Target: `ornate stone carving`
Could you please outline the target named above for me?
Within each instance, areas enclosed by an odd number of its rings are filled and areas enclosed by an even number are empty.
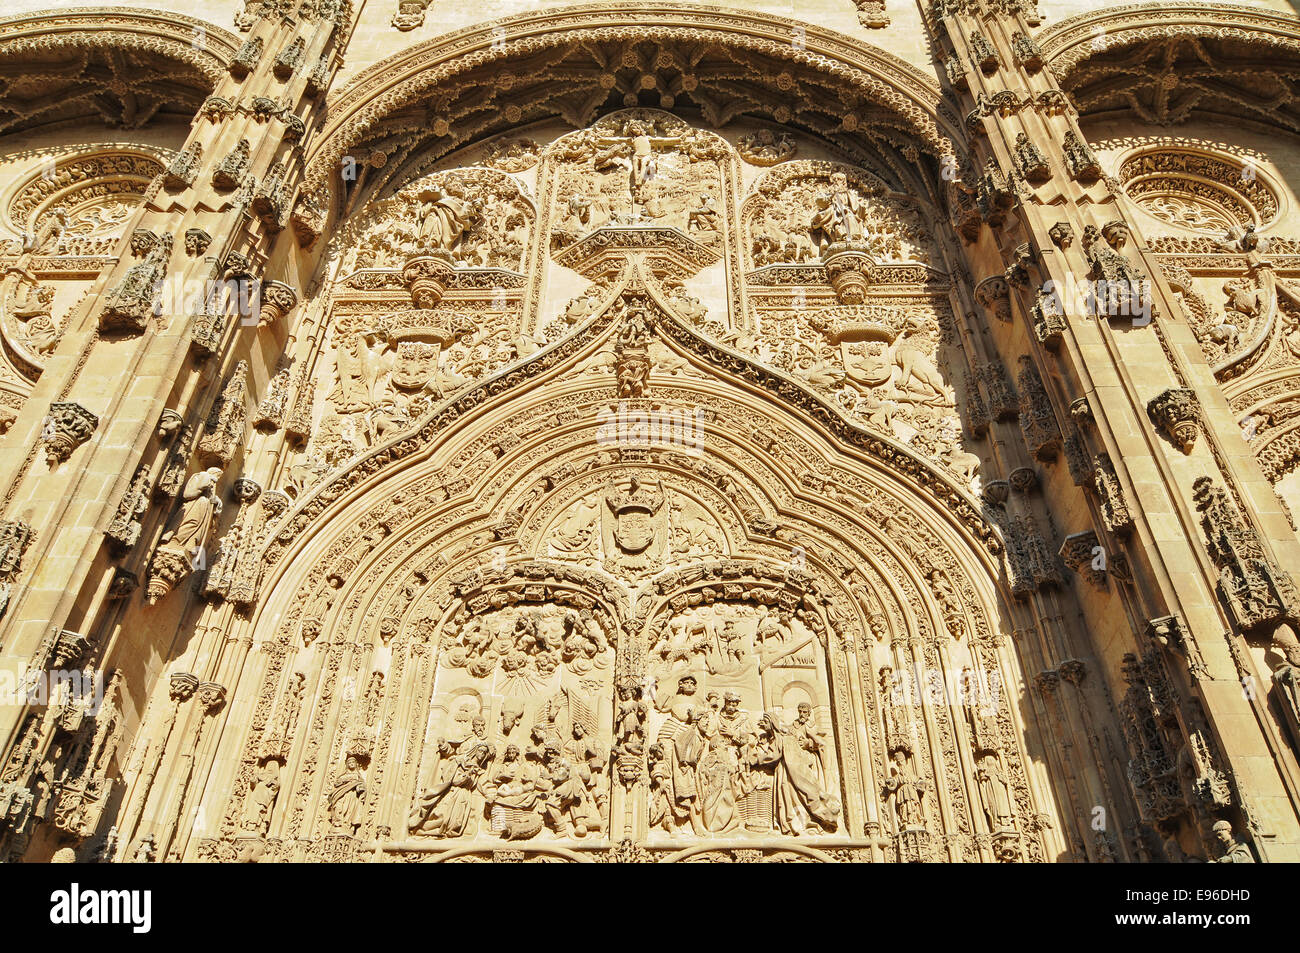
[[[230,64],[230,73],[237,78],[246,77],[255,67],[262,54],[264,44],[262,37],[253,37],[244,42],[235,55]]]
[[[1121,534],[1126,533],[1132,528],[1132,519],[1122,487],[1109,454],[1101,453],[1094,458],[1094,487],[1097,494],[1103,522],[1109,532]]]
[[[1049,293],[1040,290],[1030,312],[1030,317],[1035,336],[1040,343],[1053,350],[1058,346],[1067,327],[1067,323],[1060,297],[1055,292]]]
[[[1170,388],[1148,401],[1147,410],[1150,418],[1167,438],[1186,454],[1192,452],[1200,427],[1200,408],[1194,392],[1185,388]]]
[[[154,604],[171,592],[180,580],[193,569],[206,569],[208,560],[207,541],[211,525],[222,509],[222,501],[215,490],[223,472],[217,466],[193,474],[185,485],[182,495],[182,505],[170,528],[163,534],[150,562],[147,592],[149,604]]]
[[[141,466],[136,471],[118,507],[117,513],[105,534],[117,555],[123,555],[134,547],[139,539],[142,528],[140,521],[149,508],[151,487],[149,467]]]
[[[430,0],[400,0],[397,4],[397,11],[391,19],[392,26],[399,30],[404,32],[416,29],[423,26],[427,7],[429,6]]]
[[[4,617],[11,595],[13,584],[16,580],[21,568],[22,557],[31,542],[33,535],[31,527],[21,520],[1,520],[0,525],[0,620]]]
[[[158,301],[173,246],[173,237],[165,233],[153,245],[142,261],[132,266],[122,280],[106,297],[106,305],[99,318],[100,327],[104,332],[138,334],[147,329],[150,318],[157,314]]]
[[[273,66],[273,74],[282,81],[288,80],[299,66],[303,57],[305,42],[302,37],[296,37],[277,54]]]
[[[994,275],[981,282],[975,289],[976,298],[989,314],[1003,322],[1010,322],[1012,318],[1009,287],[1005,277],[998,275]]]
[[[262,283],[259,289],[260,299],[259,324],[271,324],[285,319],[298,302],[298,294],[296,289],[286,283],[278,281],[268,281]]]
[[[193,258],[202,255],[211,244],[212,238],[206,231],[200,228],[191,228],[186,230],[184,238],[186,254]]]
[[[969,35],[968,40],[972,56],[977,64],[986,75],[991,75],[999,68],[1000,62],[998,55],[994,46],[982,32],[975,31]]]
[[[1067,170],[1072,178],[1086,184],[1096,181],[1101,175],[1102,170],[1098,159],[1091,149],[1075,131],[1068,130],[1063,140],[1064,156]]]
[[[765,128],[742,136],[737,144],[737,151],[746,162],[756,166],[769,167],[794,158],[797,151],[797,142],[786,132],[777,133]]]
[[[99,418],[76,402],[56,402],[51,405],[42,433],[48,465],[53,468],[67,461],[75,450],[91,438],[99,422]]]
[[[1014,154],[1017,168],[1021,176],[1030,183],[1041,184],[1047,181],[1051,176],[1051,169],[1045,155],[1040,148],[1030,141],[1026,133],[1021,132],[1017,134],[1014,150]]]
[[[164,180],[164,187],[170,191],[180,191],[193,185],[199,168],[201,164],[202,152],[202,144],[196,141],[177,154],[168,165]]]
[[[1210,477],[1200,477],[1193,484],[1195,505],[1200,513],[1209,553],[1220,573],[1218,586],[1219,594],[1235,624],[1244,630],[1273,627],[1283,622],[1295,623],[1300,602],[1294,583],[1287,572],[1275,566],[1265,553],[1255,529],[1243,517],[1222,488],[1215,486]]]
[[[1089,530],[1067,536],[1062,544],[1059,554],[1066,566],[1076,573],[1085,578],[1094,586],[1100,588],[1105,588],[1107,556],[1095,531]]]
[[[858,21],[862,26],[873,29],[880,29],[888,26],[891,20],[886,12],[885,0],[854,0],[858,14]]]
[[[1019,31],[1012,33],[1012,48],[1018,63],[1028,72],[1032,74],[1037,72],[1042,68],[1043,62],[1042,52],[1032,38]]]
[[[1019,359],[1020,370],[1017,383],[1020,396],[1019,420],[1029,451],[1038,459],[1047,462],[1055,460],[1061,448],[1062,438],[1060,426],[1032,357],[1023,354]]]
[[[214,402],[198,445],[198,451],[202,460],[210,466],[218,465],[223,467],[231,461],[244,437],[247,414],[247,388],[248,364],[241,360],[237,365]]]
[[[1074,235],[1072,226],[1066,222],[1058,222],[1049,228],[1049,236],[1055,245],[1062,250],[1068,249],[1073,243]]]
[[[221,191],[229,192],[239,188],[244,183],[250,163],[250,145],[248,139],[241,139],[234,149],[224,157],[213,172],[213,186]]]

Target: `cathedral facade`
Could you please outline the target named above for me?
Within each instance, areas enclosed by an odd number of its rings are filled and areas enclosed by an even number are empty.
[[[22,862],[365,861],[1267,862],[1300,860],[1300,282],[1300,20],[1287,2],[1095,4],[1074,0],[543,2],[453,0],[215,0],[196,15],[34,0],[0,22],[0,857]]]

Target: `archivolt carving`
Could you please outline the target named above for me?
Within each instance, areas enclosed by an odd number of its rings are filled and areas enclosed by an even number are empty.
[[[1279,212],[1277,195],[1254,164],[1237,164],[1233,159],[1191,151],[1145,150],[1125,158],[1120,164],[1117,177],[1130,197],[1147,212],[1171,224],[1220,238],[1233,228],[1268,225]]]
[[[343,156],[364,138],[372,144],[392,137],[385,151],[400,151],[399,160],[424,148],[431,132],[440,155],[502,126],[558,113],[575,126],[586,126],[605,103],[640,104],[642,91],[663,108],[690,102],[702,109],[707,121],[719,127],[740,113],[760,113],[872,151],[866,142],[912,142],[935,156],[951,154],[958,121],[942,105],[938,88],[909,65],[860,43],[805,24],[743,12],[628,4],[624,7],[568,8],[507,18],[418,46],[366,71],[342,94],[320,146],[309,159],[308,182],[313,189],[327,185]],[[402,121],[399,117],[435,89],[442,99],[431,123]],[[493,83],[476,81],[478,73],[491,74]],[[483,102],[485,91],[496,102]]]
[[[895,631],[944,625],[945,607],[924,608],[928,585],[897,561],[924,559],[925,545],[892,524],[867,532],[856,515],[829,531],[781,473],[810,455],[798,447],[777,459],[748,445],[764,427],[717,416],[697,463],[685,449],[592,440],[593,416],[517,398],[518,412],[475,438],[468,433],[440,453],[456,460],[475,459],[474,446],[497,447],[486,470],[460,492],[447,493],[448,468],[432,459],[396,479],[396,494],[334,531],[335,543],[303,566],[295,559],[291,577],[326,579],[288,602],[276,639],[308,679],[378,680],[377,712],[429,708],[431,719],[365,716],[364,692],[296,741],[347,764],[325,790],[339,791],[363,774],[368,794],[341,813],[333,794],[324,795],[314,823],[336,837],[391,830],[397,839],[448,845],[450,860],[465,842],[598,847],[628,838],[651,847],[682,831],[698,836],[773,838],[861,837],[862,798],[875,799],[850,724],[863,716],[850,700],[845,654],[875,642],[867,611],[887,613]],[[399,816],[383,808],[373,780],[392,733],[409,725],[408,756],[387,764],[383,790],[399,791]],[[242,777],[251,798],[259,782],[262,728],[250,733]],[[282,838],[306,829],[312,810],[278,819],[270,830]],[[979,599],[957,562],[943,561],[943,573],[966,598]],[[282,679],[271,669],[264,686],[268,714],[297,696],[275,702]],[[923,770],[928,778],[955,780],[956,761]],[[856,554],[838,565],[826,562],[851,536]],[[758,510],[739,521],[730,500],[752,499]],[[614,392],[597,386],[585,399],[608,404]],[[948,715],[942,715],[945,748],[955,743]],[[271,619],[284,599],[272,593],[264,611]],[[305,761],[298,780],[307,792],[312,761]],[[538,440],[549,448],[545,464],[536,464]],[[836,482],[853,489],[861,482],[842,473]],[[376,735],[346,726],[375,724]],[[916,623],[916,608],[936,622]]]
[[[1067,19],[1044,31],[1037,39],[1045,58],[1082,114],[1129,107],[1149,123],[1164,124],[1180,122],[1197,110],[1249,117],[1295,131],[1300,129],[1300,115],[1293,106],[1293,84],[1300,75],[1300,37],[1293,20],[1270,10],[1218,4],[1211,10],[1195,4],[1160,4],[1111,7]]]
[[[222,74],[240,43],[233,35],[208,23],[177,14],[159,14],[98,8],[78,8],[51,14],[25,15],[0,22],[0,58],[24,71],[21,80],[9,83],[0,102],[0,131],[10,131],[35,124],[94,114],[126,128],[137,128],[160,111],[179,112],[188,119]]]
[[[162,172],[164,155],[158,150],[92,152],[72,157],[50,157],[19,184],[9,197],[5,210],[9,224],[31,239],[9,250],[13,255],[26,251],[43,256],[100,256],[108,254],[122,234],[125,223],[155,177]]]

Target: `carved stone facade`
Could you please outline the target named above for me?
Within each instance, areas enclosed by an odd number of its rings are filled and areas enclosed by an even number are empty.
[[[1285,97],[1260,93],[1233,64],[1258,53],[1265,84],[1293,75],[1300,23],[1260,9],[1186,18],[1175,5],[1105,8],[1071,17],[1021,1],[847,2],[804,22],[753,10],[605,2],[518,11],[487,23],[470,2],[247,2],[228,24],[139,11],[20,14],[0,22],[0,56],[37,86],[0,90],[0,162],[14,174],[0,197],[0,487],[0,651],[38,671],[77,668],[107,687],[95,712],[77,694],[0,708],[0,859],[135,861],[1015,861],[1299,860],[1300,726],[1300,542],[1288,509],[1300,503],[1300,220],[1288,176],[1300,153],[1258,129],[1300,130]],[[1163,95],[1129,74],[1164,55]],[[1205,690],[1241,679],[1259,693]]]

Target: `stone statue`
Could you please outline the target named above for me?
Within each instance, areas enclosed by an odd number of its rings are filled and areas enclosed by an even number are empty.
[[[1222,846],[1224,851],[1223,855],[1218,859],[1217,863],[1254,863],[1255,859],[1247,845],[1236,840],[1231,823],[1226,820],[1219,820],[1213,825],[1212,830]]]
[[[331,833],[353,836],[362,822],[366,789],[364,773],[356,756],[348,755],[345,764],[345,769],[336,777],[328,797],[327,803],[331,829]]]
[[[921,397],[922,403],[941,406],[947,404],[947,396],[943,380],[925,348],[919,341],[924,324],[913,315],[907,322],[890,347],[891,356],[899,371],[895,387],[900,400],[907,398],[909,385],[914,382],[926,396]]]
[[[240,830],[265,836],[269,828],[272,811],[280,789],[280,763],[273,759],[259,769],[256,782],[246,796],[240,818]]]
[[[989,830],[994,833],[1014,829],[1014,811],[1012,806],[1010,787],[997,755],[987,753],[976,768],[976,778]]]
[[[895,750],[890,777],[886,780],[884,785],[886,792],[892,795],[897,819],[899,832],[911,829],[925,828],[922,800],[926,789],[926,782],[916,777],[907,762],[907,754],[902,750]]]
[[[170,592],[177,582],[193,569],[205,569],[207,564],[206,543],[214,518],[222,512],[222,501],[215,491],[223,471],[218,467],[212,467],[190,476],[182,491],[183,503],[176,526],[163,534],[150,563],[148,591],[149,604],[153,604]]]

